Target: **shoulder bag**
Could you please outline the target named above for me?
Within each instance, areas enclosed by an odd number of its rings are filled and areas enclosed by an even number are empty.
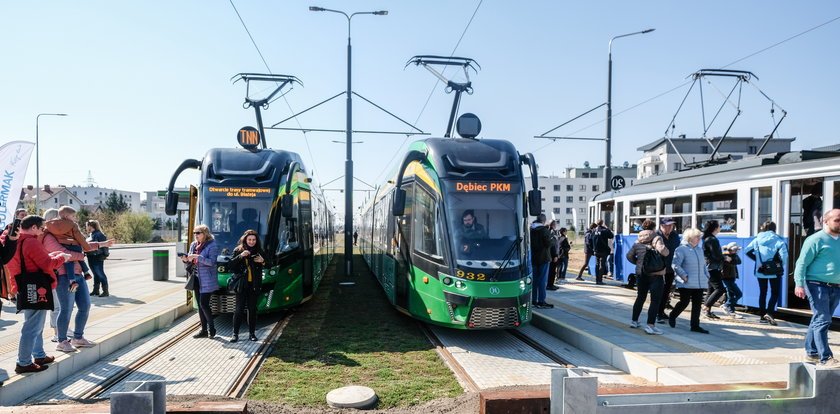
[[[774,254],[772,259],[768,261],[763,261],[760,256],[760,248],[757,246],[755,250],[759,265],[758,272],[764,275],[773,276],[777,276],[783,274],[783,267],[781,261],[776,259],[778,252]]]
[[[53,278],[49,275],[41,271],[31,272],[27,271],[23,254],[23,241],[21,241],[19,256],[21,268],[21,273],[14,276],[17,286],[16,301],[18,313],[22,310],[54,310],[54,298],[52,292],[52,284]]]

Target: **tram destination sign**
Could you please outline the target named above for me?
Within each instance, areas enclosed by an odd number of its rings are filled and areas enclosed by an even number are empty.
[[[483,182],[461,181],[456,181],[454,184],[454,191],[460,193],[509,193],[514,192],[518,189],[510,182]]]
[[[207,189],[210,194],[220,196],[235,198],[262,198],[271,196],[271,188],[249,187],[214,186],[208,186]]]

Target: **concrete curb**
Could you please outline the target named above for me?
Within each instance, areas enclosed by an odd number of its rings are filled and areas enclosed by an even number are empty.
[[[625,349],[573,326],[535,311],[532,315],[531,324],[609,364],[627,373],[650,381],[662,383],[668,385],[675,385],[696,384],[696,382],[688,378],[637,353]]]
[[[50,365],[50,369],[37,373],[19,375],[15,374],[0,387],[0,405],[5,406],[16,405],[55,384],[67,377],[98,362],[110,354],[154,332],[170,325],[178,318],[192,311],[192,305],[185,303],[176,306],[126,326],[117,331],[99,338],[95,347],[83,349],[77,352],[61,355],[56,355],[56,361]],[[46,348],[52,343],[45,343]]]

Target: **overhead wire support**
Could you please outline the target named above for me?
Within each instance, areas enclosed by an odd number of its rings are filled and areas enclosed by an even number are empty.
[[[581,114],[551,129],[538,136],[534,136],[534,138],[552,138],[552,137],[546,137],[546,135],[574,121],[602,107],[606,105],[606,101],[593,108],[588,110]],[[565,137],[553,137],[555,139],[568,139]],[[599,140],[603,140],[602,138],[598,138]],[[587,138],[581,138],[584,139],[589,139]],[[569,139],[573,138],[568,138]]]
[[[418,55],[413,57],[406,63],[405,68],[412,64],[423,67],[447,85],[446,93],[455,92],[452,106],[444,137],[448,138],[452,136],[452,130],[457,112],[460,104],[462,93],[472,94],[473,90],[469,76],[469,68],[477,73],[480,66],[476,61],[470,58],[450,56],[426,55]],[[436,65],[447,67],[450,66],[458,66],[462,68],[467,80],[466,82],[456,82],[446,78],[442,73],[434,69]]]
[[[268,109],[269,103],[284,87],[295,83],[303,85],[297,77],[289,75],[280,75],[253,73],[239,73],[231,78],[234,84],[242,79],[246,84],[246,91],[245,102],[242,106],[246,109],[253,107],[255,110],[260,136],[261,145],[263,149],[267,148],[265,130],[261,114],[261,109]],[[277,85],[274,91],[267,96],[261,99],[254,99],[250,98],[250,81],[267,81],[276,83]]]

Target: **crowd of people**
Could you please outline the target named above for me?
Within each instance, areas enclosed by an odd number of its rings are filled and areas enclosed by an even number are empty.
[[[56,357],[46,355],[43,342],[43,330],[49,312],[51,326],[55,332],[56,351],[69,352],[96,346],[94,342],[84,337],[84,332],[91,305],[87,281],[94,277],[89,274],[92,269],[103,289],[103,293],[95,292],[100,296],[108,296],[107,281],[102,263],[108,254],[107,250],[116,240],[109,240],[100,232],[85,239],[77,223],[76,211],[67,205],[57,209],[50,209],[44,212],[44,216],[29,215],[25,209],[15,211],[15,221],[4,229],[0,239],[3,246],[2,261],[8,271],[2,278],[4,298],[15,297],[19,308],[24,316],[19,343],[15,373],[38,372],[46,370]],[[18,277],[39,275],[50,281],[37,290],[37,301],[48,304],[28,309],[21,304],[29,302],[19,295],[33,292],[18,292]],[[93,220],[86,223],[88,229],[99,229],[99,223]],[[75,308],[76,313],[72,333],[69,324]],[[85,262],[86,254],[91,262],[90,270]]]

